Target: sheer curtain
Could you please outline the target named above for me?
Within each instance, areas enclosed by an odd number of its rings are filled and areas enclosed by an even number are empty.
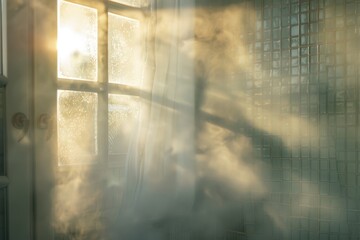
[[[185,41],[193,36],[193,8],[188,7],[193,5],[193,0],[156,0],[151,3],[152,15],[149,25],[147,56],[147,67],[144,75],[144,94],[142,100],[142,113],[140,119],[140,123],[136,136],[132,139],[126,167],[126,179],[123,210],[129,213],[131,217],[152,220],[158,220],[175,214],[187,212],[191,209],[194,199],[195,162],[194,157],[194,80],[193,61],[181,50]]]

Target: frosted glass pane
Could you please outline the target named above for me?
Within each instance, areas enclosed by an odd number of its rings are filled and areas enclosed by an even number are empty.
[[[60,1],[59,6],[58,33],[58,77],[63,78],[69,78],[82,80],[97,81],[97,10],[95,9],[63,1]]]
[[[135,86],[139,84],[141,75],[141,69],[139,49],[140,49],[139,34],[139,22],[136,20],[127,18],[109,13],[108,23],[109,27],[108,31],[109,35],[109,47],[108,51],[109,61],[109,82],[131,85]]]
[[[133,135],[138,122],[139,116],[139,105],[135,97],[119,95],[109,94],[109,117],[108,121],[109,127],[108,137],[109,145],[109,154],[127,154],[130,140]]]
[[[94,160],[95,156],[97,153],[97,115],[98,97],[96,93],[82,92],[68,91],[58,90],[58,150],[59,164],[76,164]]]

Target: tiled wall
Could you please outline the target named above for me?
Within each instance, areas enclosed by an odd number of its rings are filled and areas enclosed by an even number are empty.
[[[256,31],[249,33],[249,51],[254,60],[253,70],[246,78],[246,94],[254,103],[255,108],[251,109],[254,122],[258,122],[260,126],[269,125],[267,129],[273,129],[276,125],[262,110],[280,110],[280,115],[291,116],[301,120],[301,124],[285,121],[282,127],[281,140],[265,132],[254,131],[253,138],[258,156],[269,165],[271,174],[267,178],[271,187],[271,198],[266,200],[274,209],[279,209],[282,227],[258,228],[268,223],[264,216],[258,215],[255,205],[246,208],[247,219],[245,223],[248,239],[360,239],[360,218],[359,135],[359,93],[358,87],[360,32],[360,0],[255,0],[246,2],[256,9]],[[281,228],[285,231],[275,230]]]

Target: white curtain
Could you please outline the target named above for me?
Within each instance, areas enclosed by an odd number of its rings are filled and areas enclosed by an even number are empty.
[[[126,188],[124,196],[124,205],[123,210],[132,215],[146,219],[155,220],[178,214],[182,214],[190,211],[194,200],[195,159],[194,106],[194,79],[193,62],[182,50],[185,41],[193,36],[193,0],[155,0],[152,4],[152,19],[149,25],[148,39],[150,43],[147,49],[147,65],[145,74],[143,104],[139,127],[135,138],[132,140],[126,167]]]

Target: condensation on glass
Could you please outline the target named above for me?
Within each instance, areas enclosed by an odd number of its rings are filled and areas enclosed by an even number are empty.
[[[109,114],[108,119],[108,124],[109,126],[108,131],[109,155],[124,155],[128,153],[130,139],[133,135],[137,125],[139,118],[139,103],[137,97],[121,95],[109,94],[108,105],[108,110]]]
[[[83,92],[63,90],[58,90],[58,105],[57,109],[58,127],[58,155],[59,165],[78,164],[94,161],[98,153],[97,140],[97,133],[98,97],[97,93]]]
[[[108,15],[108,39],[109,43],[108,48],[108,74],[110,83],[115,83],[136,86],[140,84],[142,73],[141,59],[140,52],[140,24],[138,20],[128,18],[110,13]]]
[[[0,89],[0,175],[2,176],[6,175],[6,168],[5,149],[5,89],[6,88],[2,87]]]
[[[6,240],[7,238],[7,188],[0,188],[0,240]]]
[[[97,10],[92,8],[64,1],[59,1],[58,6],[59,9],[58,14],[58,44],[57,42],[58,50],[58,78],[65,78],[77,80],[97,81],[98,44],[97,21]]]

